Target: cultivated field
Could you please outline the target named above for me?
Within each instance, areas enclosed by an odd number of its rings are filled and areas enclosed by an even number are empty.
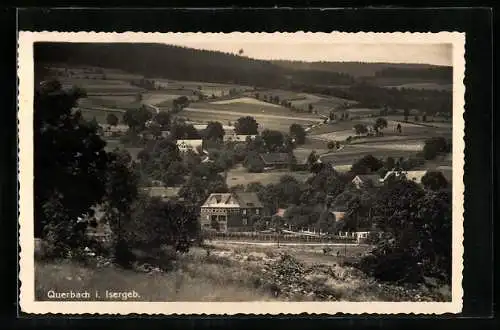
[[[343,150],[321,155],[320,158],[323,162],[333,162],[334,165],[351,165],[358,160],[365,156],[370,155],[375,157],[384,159],[388,157],[392,157],[396,159],[400,157],[405,157],[414,156],[416,152],[412,150],[401,150],[369,148],[361,148],[357,146],[346,146]]]
[[[238,98],[225,100],[210,102],[210,104],[217,104],[215,105],[223,104],[232,104],[230,105],[237,104],[248,104],[260,106],[265,107],[276,107],[281,108],[281,106],[276,104],[271,103],[258,100],[253,98],[247,97],[241,97],[243,98]]]
[[[281,177],[285,175],[290,175],[294,177],[299,181],[302,182],[311,176],[311,173],[307,172],[292,172],[284,170],[282,171],[272,171],[260,173],[249,173],[242,165],[237,165],[236,167],[228,171],[226,182],[229,187],[235,186],[240,184],[245,185],[254,182],[258,182],[264,185],[270,184],[274,184],[279,182]]]
[[[259,124],[259,130],[268,129],[278,130],[284,132],[288,132],[291,124],[296,123],[307,126],[322,120],[310,115],[292,113],[287,109],[283,108],[267,107],[264,109],[259,106],[248,104],[233,104],[235,105],[220,104],[216,105],[210,104],[206,106],[200,103],[194,103],[177,114],[177,116],[186,118],[191,121],[203,123],[211,121],[218,121],[224,124],[229,122],[233,123],[239,118],[245,116],[251,116],[255,118]]]
[[[205,82],[181,81],[172,80],[159,78],[155,78],[154,81],[159,85],[165,88],[182,90],[193,91],[199,91],[208,97],[214,96],[216,97],[227,96],[231,89],[241,92],[254,89],[252,87],[248,86],[215,83]]]

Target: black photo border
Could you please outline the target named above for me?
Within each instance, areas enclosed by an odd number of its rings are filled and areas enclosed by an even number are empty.
[[[229,8],[222,9],[208,8],[188,9],[161,8],[150,9],[72,8],[27,8],[16,10],[11,8],[1,12],[2,25],[18,25],[19,30],[39,31],[152,32],[291,32],[298,31],[321,32],[426,32],[453,31],[466,32],[465,109],[465,125],[466,155],[464,173],[465,195],[464,232],[463,313],[456,315],[360,315],[288,316],[244,315],[231,317],[215,316],[163,316],[141,315],[117,316],[117,326],[127,328],[140,322],[140,326],[164,326],[166,320],[169,327],[223,327],[234,328],[244,326],[253,328],[265,325],[271,327],[280,325],[299,329],[313,327],[382,327],[397,328],[409,326],[419,328],[435,325],[470,328],[474,322],[491,318],[493,314],[493,213],[496,206],[493,183],[497,183],[493,153],[493,129],[496,122],[493,111],[493,12],[487,8],[374,8],[336,9],[314,8],[263,8],[259,9]],[[2,95],[4,118],[1,122],[2,143],[0,147],[2,163],[1,189],[1,246],[5,256],[2,265],[7,272],[8,281],[3,281],[2,324],[27,327],[50,326],[73,328],[81,327],[80,319],[85,319],[86,326],[109,325],[111,315],[90,315],[86,316],[52,315],[41,316],[18,313],[17,305],[18,291],[18,262],[17,183],[16,58],[16,31],[6,26],[4,41],[9,47],[2,52],[5,59],[1,61],[3,84]]]

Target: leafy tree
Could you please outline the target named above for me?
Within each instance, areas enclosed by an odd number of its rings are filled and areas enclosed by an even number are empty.
[[[307,163],[310,171],[314,171],[312,170],[315,169],[315,165],[318,163],[319,159],[320,159],[315,150],[312,150],[307,159]]]
[[[366,125],[362,124],[356,124],[354,127],[354,129],[357,135],[364,134],[368,132]]]
[[[404,121],[407,122],[408,120],[408,118],[410,114],[410,112],[408,108],[405,108],[403,112],[404,117]]]
[[[187,173],[187,169],[184,163],[180,161],[175,161],[171,162],[167,169],[162,178],[162,181],[167,185],[176,185],[180,184],[184,182],[184,177]]]
[[[417,122],[419,121],[419,116],[417,115],[414,116],[414,121]]]
[[[365,174],[374,173],[378,171],[378,170],[384,166],[383,162],[379,159],[371,155],[366,155],[357,161],[353,164],[350,171],[358,175],[359,174]]]
[[[237,134],[248,135],[254,135],[258,134],[258,124],[254,117],[249,116],[245,116],[247,117],[241,117],[236,121],[235,126],[235,130]]]
[[[261,173],[264,169],[264,163],[262,159],[258,153],[254,151],[249,151],[244,161],[244,165],[250,173]]]
[[[422,152],[423,150],[423,155],[426,160],[430,160],[435,159],[438,154],[448,152],[452,149],[451,148],[450,144],[446,141],[446,139],[442,137],[434,137],[436,138],[431,138],[425,141],[425,143]]]
[[[266,187],[259,182],[252,182],[248,184],[245,190],[245,192],[257,192],[255,193],[262,191]]]
[[[424,276],[432,276],[449,283],[451,276],[451,215],[452,200],[450,191],[435,192],[431,191],[425,192],[413,182],[405,180],[396,180],[385,185],[379,193],[373,207],[374,218],[377,228],[384,232],[384,236],[379,241],[371,256],[364,259],[362,266],[368,273],[381,280],[411,282],[421,282]]]
[[[330,149],[330,150],[335,148],[336,146],[336,145],[335,141],[329,141],[327,144],[327,148]]]
[[[275,152],[283,151],[284,144],[285,140],[284,135],[280,131],[270,130],[267,129],[262,132],[261,136],[263,140],[268,151]]]
[[[54,253],[63,254],[68,249],[76,248],[81,246],[86,226],[85,222],[78,221],[78,217],[83,217],[87,214],[92,215],[92,206],[101,201],[106,191],[106,184],[108,157],[104,149],[105,143],[97,134],[97,128],[84,120],[79,112],[71,111],[78,99],[86,94],[79,89],[64,91],[59,81],[50,81],[35,89],[34,96],[34,220],[35,237],[43,238],[52,243],[57,245]]]
[[[171,125],[171,136],[175,139],[201,139],[201,137],[200,133],[196,130],[192,124],[175,123]]]
[[[170,114],[168,112],[162,111],[161,111],[154,117],[154,121],[158,124],[159,124],[162,130],[169,129],[171,122]]]
[[[118,117],[114,114],[111,113],[107,115],[106,120],[107,124],[111,126],[118,126],[116,125],[120,122],[119,121]]]
[[[376,122],[375,120],[374,128],[376,132],[378,132],[383,129],[386,128],[387,128],[388,124],[386,119],[381,117],[379,118],[377,118]]]
[[[317,223],[316,224],[316,229],[321,231],[322,232],[326,233],[333,234],[339,231],[339,222],[338,224],[335,218],[335,215],[331,213],[328,209],[323,210],[321,213]]]
[[[196,209],[184,203],[173,201],[163,201],[158,198],[149,198],[143,197],[139,202],[134,205],[134,212],[132,216],[132,220],[127,227],[127,235],[132,245],[146,250],[151,251],[164,245],[173,246],[177,251],[186,252],[189,248],[191,239],[198,236],[199,232]]]
[[[435,191],[446,188],[448,185],[448,183],[442,172],[438,171],[428,171],[422,178],[422,184],[423,184],[425,188],[430,189]]]
[[[132,131],[143,131],[145,128],[146,122],[152,118],[152,113],[144,107],[140,107],[139,109],[128,109],[123,116],[123,120],[125,124],[129,126]]]
[[[220,193],[224,193],[229,192],[229,190],[224,179],[221,175],[215,174],[216,175],[205,176],[191,175],[187,182],[183,186],[179,192],[179,196],[183,198],[194,205],[199,206],[203,204],[210,194],[216,192]]]
[[[224,136],[225,132],[221,123],[212,121],[213,122],[209,122],[205,130],[204,129],[203,135],[205,139],[214,140],[222,140]]]
[[[343,191],[345,187],[346,183],[337,171],[335,171],[332,167],[326,166],[321,168],[321,170],[307,180],[306,182],[313,191],[322,193],[323,195],[322,200],[324,201],[327,196],[335,197]]]
[[[396,165],[395,159],[394,158],[389,156],[390,157],[387,157],[385,162],[384,167],[389,170],[392,170]]]
[[[305,143],[306,133],[304,129],[301,125],[297,124],[292,124],[289,130],[290,136],[294,138],[296,144],[300,145]]]
[[[124,267],[130,267],[133,257],[129,249],[130,247],[126,239],[126,235],[124,232],[124,227],[130,220],[132,210],[131,207],[139,195],[137,188],[139,181],[139,176],[134,170],[131,155],[125,150],[121,150],[118,149],[108,154],[109,161],[108,165],[106,185],[106,193],[102,203],[105,214],[105,219],[110,225],[113,235],[114,254],[115,262]]]

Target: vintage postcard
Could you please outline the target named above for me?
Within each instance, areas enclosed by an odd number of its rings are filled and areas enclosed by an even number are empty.
[[[426,314],[458,313],[462,310],[464,121],[465,34],[461,33],[134,33],[23,32],[19,32],[18,57],[19,101],[20,308],[23,313],[104,314],[272,314],[401,313]]]

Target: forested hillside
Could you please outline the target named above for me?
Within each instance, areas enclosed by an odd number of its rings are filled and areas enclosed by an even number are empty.
[[[409,77],[413,77],[446,79],[451,80],[452,67],[423,64],[378,63],[348,62],[311,62],[289,61],[273,61],[273,63],[283,68],[299,70],[313,70],[331,72],[337,72],[347,74],[356,78],[376,76]]]
[[[306,72],[283,68],[268,61],[256,60],[233,54],[158,44],[109,44],[61,43],[37,43],[34,48],[35,59],[39,62],[62,62],[68,65],[87,65],[118,69],[139,74],[152,78],[165,78],[183,80],[229,83],[267,87],[281,87],[286,85],[288,81],[292,80],[307,84],[349,84],[353,82],[353,78],[345,74],[333,72]]]

